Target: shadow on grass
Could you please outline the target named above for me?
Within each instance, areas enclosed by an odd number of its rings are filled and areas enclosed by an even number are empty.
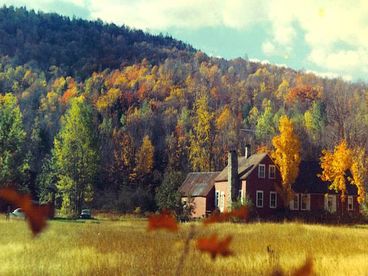
[[[93,218],[89,219],[77,219],[69,218],[59,217],[55,217],[51,220],[54,221],[60,222],[75,223],[84,223],[88,222],[89,223],[100,224],[101,222],[97,219]]]

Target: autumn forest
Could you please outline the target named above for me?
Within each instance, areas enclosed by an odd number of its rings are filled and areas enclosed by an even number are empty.
[[[332,158],[334,148],[337,157],[340,149],[350,153],[349,161],[358,175],[366,166],[365,152],[368,148],[368,86],[364,83],[322,78],[313,74],[273,65],[257,63],[241,58],[230,60],[212,57],[168,36],[155,36],[140,31],[105,23],[64,17],[55,14],[37,13],[22,8],[2,7],[0,14],[0,186],[13,185],[43,202],[54,200],[65,214],[78,213],[83,206],[125,212],[180,208],[177,190],[186,174],[191,171],[221,171],[227,163],[227,151],[236,148],[239,154],[243,154],[245,144],[252,144],[252,150],[272,150],[272,139],[279,134],[279,120],[287,115],[301,144],[301,160],[316,160]],[[363,182],[364,174],[355,177]]]

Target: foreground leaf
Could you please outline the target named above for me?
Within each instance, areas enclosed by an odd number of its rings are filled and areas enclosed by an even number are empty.
[[[208,238],[201,238],[197,240],[197,249],[203,252],[207,252],[211,255],[212,259],[215,259],[217,255],[220,255],[225,257],[228,256],[233,255],[233,252],[229,250],[229,245],[232,240],[232,236],[228,236],[224,239],[222,240],[218,240],[218,238],[216,234],[215,234]]]
[[[161,214],[155,215],[151,215],[148,219],[148,230],[152,230],[165,229],[173,232],[178,230],[178,227],[176,219],[171,215],[169,211],[165,210],[160,213]]]
[[[278,268],[274,269],[274,271],[270,274],[273,276],[283,276],[287,275],[298,276],[310,276],[315,275],[313,267],[313,261],[310,257],[306,259],[305,263],[291,272],[285,272],[282,270]]]
[[[34,204],[31,199],[31,195],[24,195],[20,194],[12,188],[2,188],[0,191],[0,197],[10,203],[22,209],[25,214],[30,227],[34,236],[38,234],[46,227],[48,218],[53,211],[52,205],[42,205]]]

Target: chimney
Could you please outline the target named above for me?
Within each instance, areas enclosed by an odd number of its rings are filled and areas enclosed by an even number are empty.
[[[245,147],[245,157],[246,159],[250,157],[251,155],[251,148],[250,144],[246,144]]]
[[[231,211],[231,208],[232,202],[236,201],[238,196],[239,188],[238,165],[238,159],[236,150],[230,150],[228,154],[228,180],[227,205],[227,209]]]

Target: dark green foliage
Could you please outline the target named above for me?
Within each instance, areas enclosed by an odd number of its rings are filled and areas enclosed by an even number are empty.
[[[2,7],[0,11],[0,54],[10,56],[15,64],[23,64],[30,63],[34,67],[38,67],[55,77],[63,72],[65,74],[85,78],[95,71],[101,71],[107,68],[119,68],[120,64],[134,63],[146,58],[153,63],[158,63],[169,57],[184,57],[188,58],[193,49],[188,45],[168,37],[150,35],[139,30],[132,30],[125,26],[119,27],[113,24],[105,24],[100,21],[88,21],[80,19],[72,19],[52,13],[35,13],[24,8]],[[56,66],[60,69],[55,70]]]
[[[164,174],[163,180],[161,184],[157,189],[155,198],[157,205],[160,209],[178,210],[181,205],[181,201],[180,194],[178,191],[178,189],[184,180],[185,176],[182,172],[174,171],[169,171]]]

